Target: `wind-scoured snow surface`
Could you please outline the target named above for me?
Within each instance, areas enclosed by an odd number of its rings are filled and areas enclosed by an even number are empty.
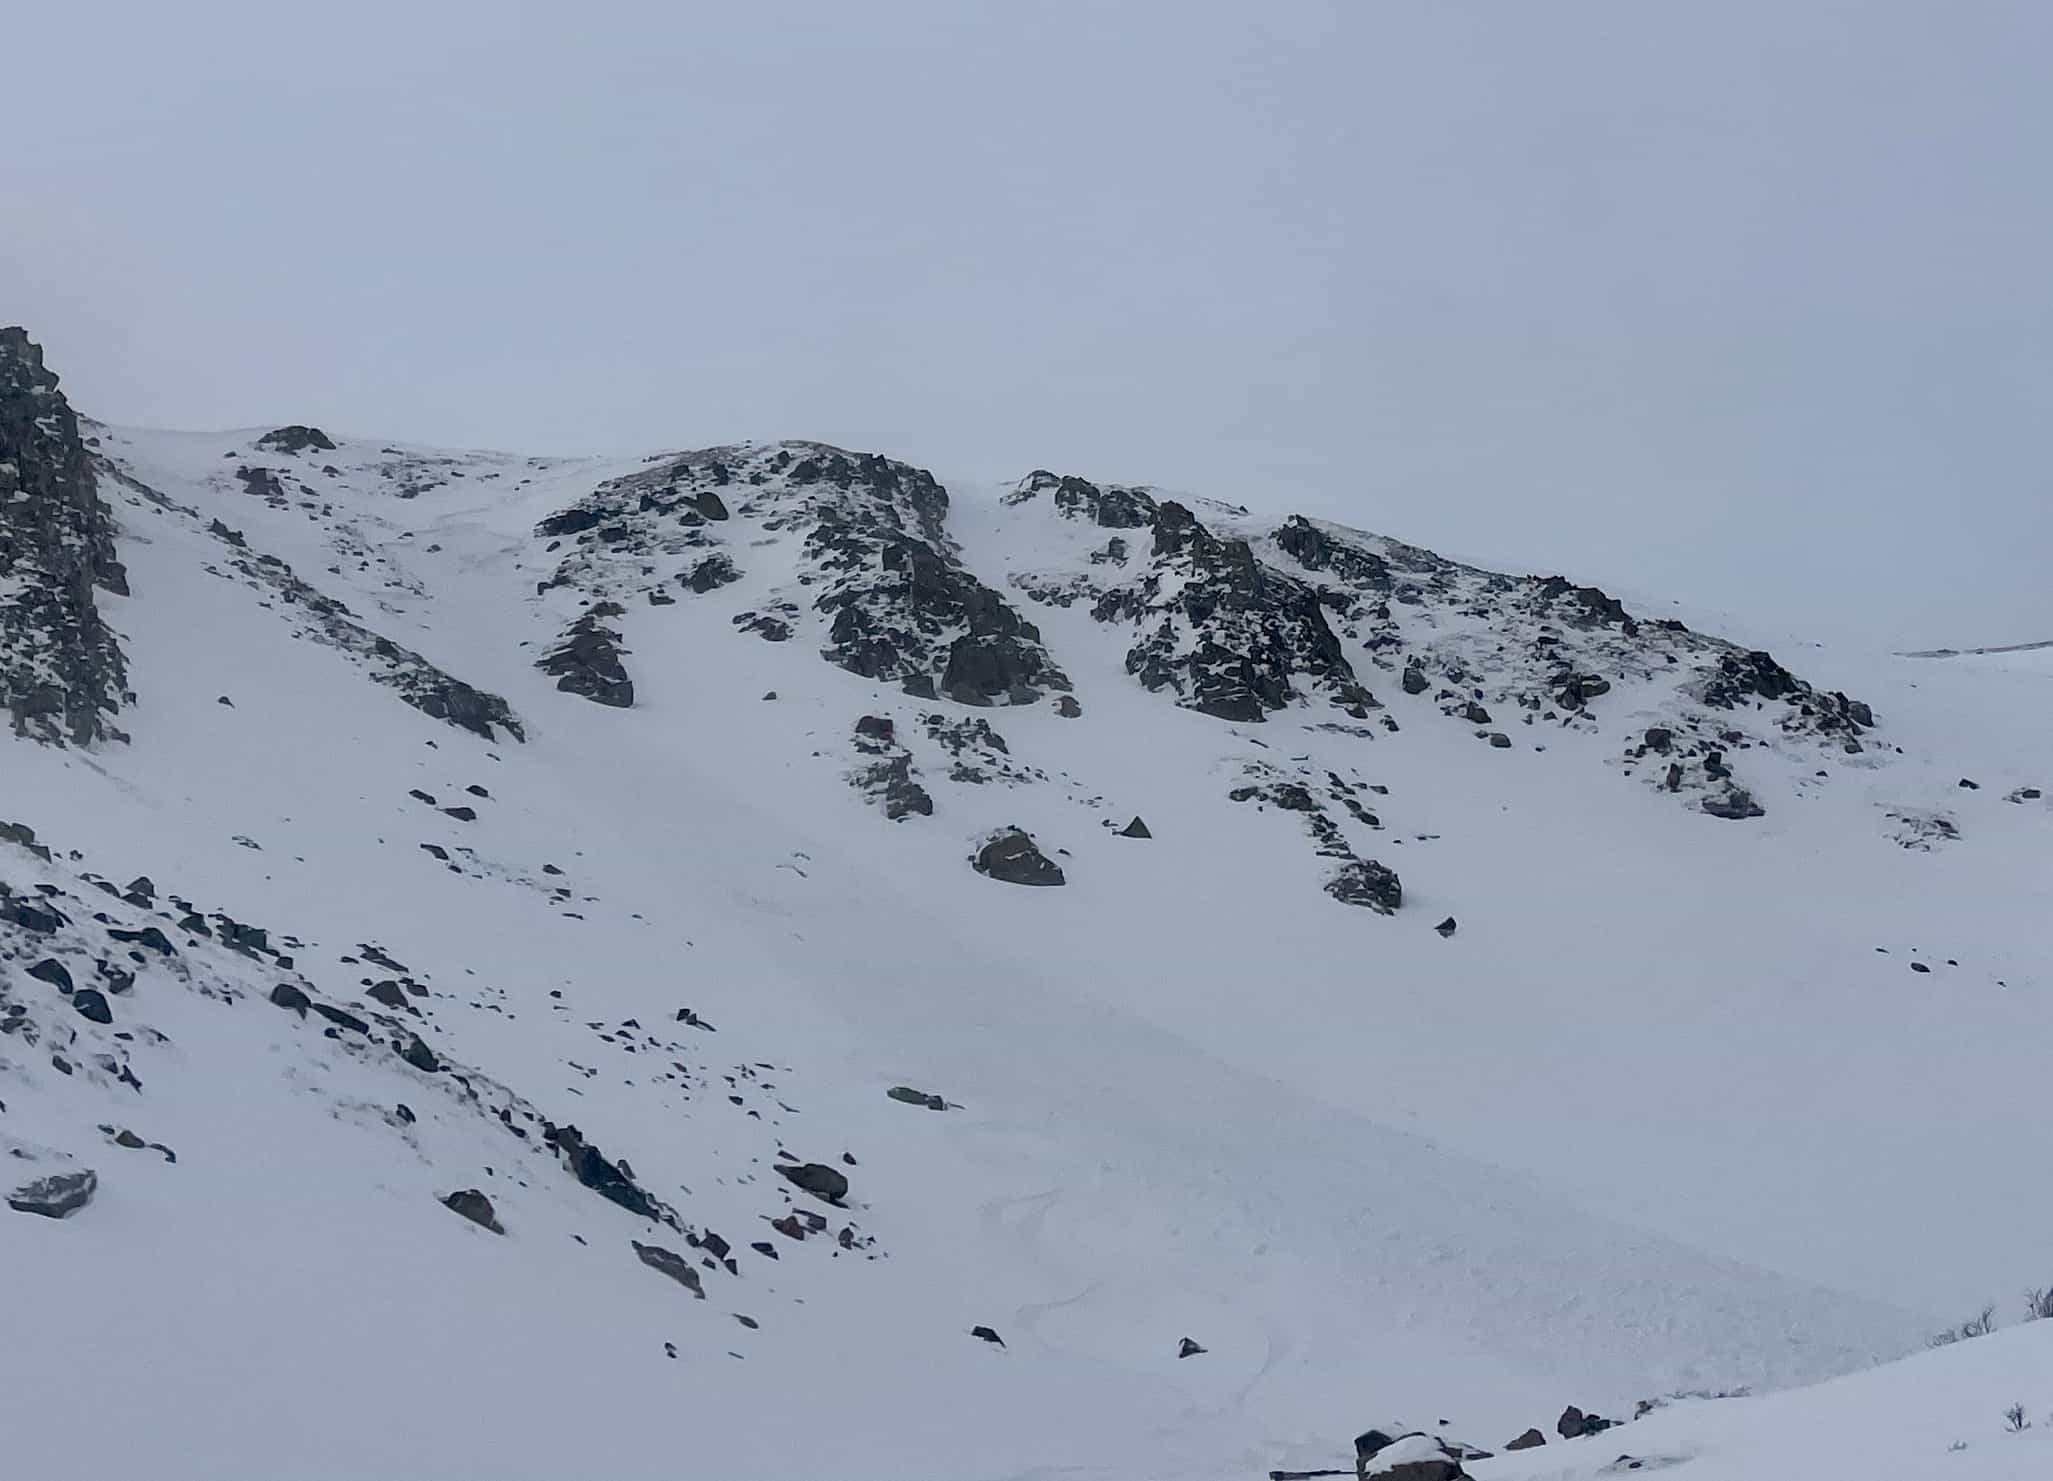
[[[1471,1466],[1478,1476],[1595,1477],[1619,1455],[1689,1457],[1691,1476],[2039,1475],[2042,1430],[2002,1435],[2001,1408],[2053,1409],[2053,1329],[2003,1334],[1869,1372],[1979,1307],[2053,1278],[2053,1180],[2041,1176],[2048,979],[2053,694],[2042,663],[1831,652],[1568,581],[1493,576],[1369,534],[1191,499],[1040,476],[989,489],[808,442],[592,462],[86,426],[130,594],[96,598],[126,660],[125,743],[0,737],[0,1059],[0,1166],[16,1184],[91,1168],[93,1200],[61,1220],[1,1209],[0,1471],[49,1477],[674,1477],[1229,1478],[1351,1462],[1350,1437],[1394,1415],[1493,1447],[1572,1402],[1609,1415],[1673,1391],[1826,1387],[1664,1408],[1629,1428]],[[1023,888],[972,861],[1016,827],[1065,881]],[[489,1198],[498,1233],[442,1204],[466,1189]],[[1402,904],[1362,894],[1371,864],[1401,879]]]

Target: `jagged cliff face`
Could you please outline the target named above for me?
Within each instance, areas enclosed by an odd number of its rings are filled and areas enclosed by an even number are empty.
[[[21,328],[0,328],[0,693],[16,735],[81,745],[122,736],[110,721],[125,699],[125,663],[119,643],[98,609],[95,591],[127,595],[126,573],[115,555],[112,517],[97,495],[89,454],[83,446],[76,417],[35,345]]]

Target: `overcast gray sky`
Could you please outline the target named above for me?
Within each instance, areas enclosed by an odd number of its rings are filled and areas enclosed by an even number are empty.
[[[1412,3],[520,3],[77,0],[11,10],[4,27],[9,121],[0,155],[0,321],[29,325],[83,410],[115,422],[214,428],[294,418],[370,436],[539,451],[628,450],[763,437],[815,436],[966,474],[1011,475],[1037,465],[1323,514],[1520,568],[1616,579],[1688,600],[1916,644],[2053,639],[2053,495],[2044,443],[2053,421],[2053,5],[2041,0]]]

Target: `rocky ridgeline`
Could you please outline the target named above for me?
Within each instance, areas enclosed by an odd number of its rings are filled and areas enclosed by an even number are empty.
[[[1015,487],[1005,501],[1016,506],[1044,498],[1061,516],[1116,531],[1146,531],[1146,535],[1112,535],[1089,559],[1101,572],[1121,572],[1139,560],[1139,574],[1120,581],[1094,581],[1088,574],[1045,585],[1026,579],[1028,595],[1064,605],[1089,594],[1095,619],[1134,630],[1125,666],[1147,689],[1173,691],[1179,704],[1217,718],[1253,723],[1303,697],[1318,696],[1363,720],[1379,703],[1359,679],[1331,627],[1316,587],[1258,560],[1248,540],[1216,537],[1185,504],[1158,500],[1144,488],[1103,486],[1038,470]]]
[[[1461,565],[1399,543],[1294,516],[1272,535],[1274,549],[1319,576],[1347,639],[1361,642],[1375,666],[1396,672],[1405,693],[1430,696],[1443,713],[1495,747],[1509,746],[1512,727],[1603,730],[1608,696],[1631,692],[1634,704],[1658,711],[1662,724],[1631,728],[1621,754],[1622,767],[1715,816],[1746,819],[1763,811],[1733,770],[1732,753],[1769,745],[1830,758],[1864,753],[1863,733],[1876,723],[1867,704],[1802,681],[1767,654],[1694,631],[1678,620],[1637,620],[1614,597],[1556,576],[1514,576]]]
[[[1264,532],[1242,510],[1221,508],[1218,534],[1191,508],[1136,487],[1107,485],[1037,470],[1005,497],[1010,506],[1042,504],[1066,520],[1112,532],[1064,569],[1017,573],[1012,582],[1033,601],[1064,606],[1086,601],[1099,621],[1134,629],[1125,666],[1148,689],[1172,692],[1187,709],[1251,724],[1301,701],[1322,702],[1389,732],[1400,724],[1368,687],[1380,672],[1491,747],[1508,750],[1521,730],[1624,728],[1620,767],[1714,816],[1746,819],[1763,811],[1734,769],[1734,755],[1761,746],[1824,761],[1863,754],[1875,718],[1866,704],[1801,680],[1771,657],[1665,620],[1642,621],[1601,590],[1556,577],[1514,576],[1455,563],[1414,546],[1296,515]],[[1607,714],[1621,708],[1641,718],[1637,724]]]
[[[47,742],[84,745],[105,739],[126,739],[110,720],[127,698],[124,656],[95,599],[95,588],[127,596],[126,575],[115,554],[113,519],[98,495],[93,470],[76,418],[37,347],[20,328],[0,328],[0,699],[7,707],[15,734]]]
[[[796,577],[765,592],[731,619],[735,628],[771,641],[789,641],[811,611],[824,627],[819,639],[823,658],[861,677],[897,684],[909,695],[981,706],[1035,703],[1070,686],[1031,624],[1006,599],[965,569],[945,527],[949,496],[929,473],[900,462],[807,441],[724,447],[665,457],[653,467],[608,483],[536,528],[565,554],[539,594],[569,586],[588,600],[666,606],[742,582],[749,574],[742,546],[798,540]]]

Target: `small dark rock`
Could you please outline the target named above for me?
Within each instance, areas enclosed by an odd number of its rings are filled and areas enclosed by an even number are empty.
[[[91,1202],[97,1187],[97,1175],[89,1168],[77,1172],[49,1175],[18,1187],[7,1197],[8,1206],[16,1211],[60,1220]]]
[[[1004,831],[983,846],[975,857],[974,866],[978,872],[996,880],[1017,885],[1043,887],[1065,885],[1066,877],[1061,868],[1043,854],[1024,831],[1013,828]]]
[[[45,958],[27,969],[29,976],[55,986],[63,993],[70,993],[73,988],[73,980],[67,968],[53,958]]]
[[[311,1005],[311,1000],[305,992],[296,986],[288,983],[281,983],[274,987],[269,996],[269,1001],[276,1006],[298,1012],[303,1018]]]
[[[1184,1337],[1180,1342],[1177,1355],[1179,1359],[1205,1354],[1208,1350],[1189,1337]]]
[[[42,910],[23,901],[15,901],[1,918],[10,919],[24,930],[37,934],[54,934],[63,924],[62,917],[53,912]]]
[[[150,948],[166,956],[175,955],[175,949],[169,940],[157,926],[148,926],[138,930],[109,929],[108,934],[111,939],[127,942]]]
[[[938,1111],[948,1109],[948,1104],[943,1097],[905,1086],[894,1086],[887,1091],[887,1095],[893,1100]]]
[[[1449,937],[1456,933],[1457,923],[1454,917],[1449,916],[1435,926],[1436,932],[1444,938]]]
[[[1003,1348],[1005,1344],[997,1332],[992,1328],[986,1325],[976,1325],[971,1330],[969,1334],[986,1342]]]
[[[1734,786],[1729,788],[1723,794],[1705,797],[1700,804],[1702,811],[1712,816],[1730,820],[1743,820],[1763,816],[1765,812],[1746,789]]]
[[[668,1276],[687,1288],[699,1299],[706,1299],[699,1271],[684,1257],[664,1247],[630,1241],[641,1262]]]
[[[91,1021],[103,1024],[111,1024],[113,1017],[110,1005],[102,992],[93,988],[84,988],[76,991],[71,998],[72,1007],[82,1016]]]
[[[452,1193],[441,1200],[444,1206],[496,1234],[504,1234],[505,1230],[498,1221],[492,1204],[488,1196],[475,1188]]]
[[[847,1178],[836,1169],[822,1164],[807,1163],[800,1165],[776,1165],[775,1170],[794,1185],[831,1203],[839,1204],[850,1190]]]
[[[369,1034],[369,1025],[364,1020],[340,1008],[327,1004],[316,1002],[309,1002],[312,1011],[322,1016],[338,1027],[362,1034]]]
[[[1546,1443],[1543,1433],[1536,1428],[1529,1428],[1504,1446],[1505,1451],[1519,1451],[1542,1446]]]
[[[1126,827],[1116,830],[1116,836],[1140,839],[1150,839],[1153,835],[1141,817],[1135,815]]]

